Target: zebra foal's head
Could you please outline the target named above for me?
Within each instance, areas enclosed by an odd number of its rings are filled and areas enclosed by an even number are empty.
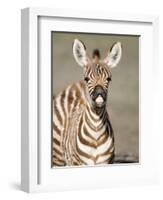
[[[84,43],[77,39],[75,39],[73,45],[73,53],[76,61],[79,65],[83,67],[84,71],[84,79],[87,89],[89,98],[92,106],[97,108],[101,108],[106,105],[108,87],[112,77],[111,72],[111,68],[116,67],[119,62],[121,58],[122,52],[121,43],[119,42],[115,43],[111,48],[106,57],[103,59],[100,58],[100,53],[98,49],[95,49],[93,52],[92,58],[87,55],[86,48],[84,44]]]

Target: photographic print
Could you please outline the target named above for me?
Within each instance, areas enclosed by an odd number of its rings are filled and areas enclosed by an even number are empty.
[[[158,164],[159,159],[158,150],[158,142],[153,143],[153,138],[158,138],[159,132],[156,108],[158,97],[158,83],[150,80],[157,79],[158,65],[158,16],[120,14],[97,11],[83,11],[41,8],[24,8],[21,12],[21,109],[21,187],[24,192],[40,192],[106,188],[133,185],[148,185],[159,183]],[[150,151],[152,145],[154,151]],[[153,94],[151,97],[151,89]]]
[[[90,166],[114,164],[133,163],[139,163],[139,36],[123,35],[118,35],[83,33],[51,32],[51,48],[52,52],[51,56],[52,84],[52,131],[51,142],[52,146],[51,155],[52,167]]]

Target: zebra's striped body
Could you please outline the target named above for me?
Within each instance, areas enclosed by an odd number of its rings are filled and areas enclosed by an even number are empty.
[[[88,102],[86,96],[87,93],[84,82],[80,82],[69,86],[54,99],[53,104],[54,111],[53,114],[54,123],[53,132],[53,165],[63,166],[64,165],[81,165],[85,164],[90,165],[105,163],[111,163],[113,159],[114,153],[114,141],[112,128],[105,108],[98,114],[93,111]]]
[[[76,40],[73,49],[74,56],[79,65],[84,66],[84,80],[70,85],[53,98],[53,125],[52,160],[52,166],[63,166],[84,165],[107,164],[113,162],[115,146],[114,145],[114,139],[113,130],[109,118],[106,107],[108,86],[111,79],[111,73],[110,69],[111,65],[107,63],[110,62],[113,66],[119,57],[117,57],[118,53],[116,48],[121,51],[118,43],[111,52],[113,54],[109,59],[107,58],[103,61],[98,60],[100,59],[99,52],[96,52],[96,59],[92,61],[87,57],[84,45],[80,41]]]

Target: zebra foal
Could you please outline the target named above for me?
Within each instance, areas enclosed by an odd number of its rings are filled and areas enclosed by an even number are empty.
[[[121,44],[118,42],[113,45],[105,59],[101,60],[99,50],[94,50],[92,59],[87,54],[85,45],[77,39],[75,39],[73,45],[73,54],[76,61],[83,69],[84,73],[84,80],[70,85],[53,98],[53,130],[52,153],[52,166],[62,166],[85,165],[108,164],[113,162],[115,149],[114,144],[114,138],[113,131],[106,108],[107,97],[107,93],[111,78],[111,68],[116,67],[121,58],[122,53]]]

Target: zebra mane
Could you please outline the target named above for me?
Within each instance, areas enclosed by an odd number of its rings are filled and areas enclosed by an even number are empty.
[[[100,59],[101,55],[100,57],[100,53],[99,49],[94,49],[93,52],[92,56],[93,58],[97,58]]]

